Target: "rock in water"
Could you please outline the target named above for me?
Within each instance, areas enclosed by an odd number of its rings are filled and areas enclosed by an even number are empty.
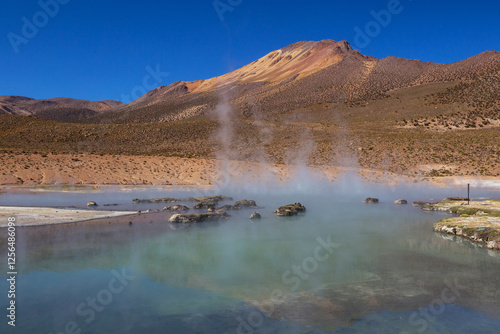
[[[225,211],[232,210],[233,206],[229,204],[227,205],[223,205],[222,207],[218,208],[217,207],[217,211]]]
[[[134,204],[145,203],[160,203],[177,202],[188,201],[191,199],[185,199],[167,198],[163,198],[143,199],[136,199],[138,198],[132,200],[133,205]]]
[[[297,202],[296,203],[283,206],[279,208],[275,211],[273,212],[278,216],[291,216],[296,215],[301,212],[305,212],[306,208],[301,204]]]
[[[229,217],[228,213],[205,213],[201,214],[174,214],[169,218],[169,222],[178,224],[183,223],[197,223],[204,222],[217,221],[223,218]]]
[[[379,203],[379,199],[377,198],[373,198],[369,197],[365,199],[364,202],[365,203]]]
[[[232,205],[232,209],[238,210],[242,208],[256,208],[258,207],[255,201],[253,200],[242,200],[236,202]]]
[[[88,207],[97,206],[99,205],[97,203],[93,201],[89,201],[87,204]]]
[[[466,201],[469,199],[466,197],[449,197],[444,200],[453,201]]]
[[[431,204],[430,202],[422,201],[415,201],[411,204],[414,206],[417,206],[422,207],[427,206]]]
[[[261,215],[257,212],[253,212],[250,217],[250,219],[261,219]]]
[[[175,205],[173,206],[168,206],[163,208],[162,210],[165,211],[186,211],[190,209],[186,206],[180,205]]]
[[[214,202],[203,201],[198,203],[194,206],[194,209],[205,209],[203,208],[210,209],[215,209],[216,203]]]
[[[406,204],[408,203],[407,200],[403,199],[399,199],[395,201],[394,204]]]
[[[224,205],[219,208],[216,209],[218,210],[222,210],[226,211],[233,210],[238,210],[248,208],[259,208],[254,200],[242,200],[236,202],[232,205],[228,204]]]
[[[217,203],[220,201],[230,201],[234,199],[231,197],[220,195],[216,195],[214,196],[208,196],[195,198],[195,200],[199,201],[200,202],[213,202]]]

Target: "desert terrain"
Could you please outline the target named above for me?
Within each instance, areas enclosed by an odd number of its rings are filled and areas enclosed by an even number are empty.
[[[228,172],[240,179],[245,175],[263,177],[261,172],[270,170],[279,181],[289,178],[292,170],[305,166],[322,171],[330,178],[345,170],[356,170],[375,180],[386,180],[388,175],[417,180],[455,177],[465,179],[481,178],[494,179],[500,177],[500,52],[488,51],[456,63],[440,64],[393,57],[379,59],[361,54],[345,41],[298,42],[270,53],[239,69],[215,78],[188,82],[180,81],[154,89],[131,103],[112,101],[86,101],[63,98],[39,100],[15,96],[0,96],[0,184],[173,184],[212,185],[227,171],[220,168],[226,161],[237,167]]]

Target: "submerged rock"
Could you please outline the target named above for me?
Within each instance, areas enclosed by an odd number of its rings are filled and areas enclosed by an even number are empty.
[[[395,201],[394,204],[406,204],[408,203],[407,200],[403,199],[399,199]]]
[[[185,199],[167,198],[163,198],[143,199],[136,199],[138,198],[132,200],[133,205],[134,204],[145,203],[173,203],[178,202],[187,201],[190,199]]]
[[[88,207],[97,206],[99,205],[97,203],[93,201],[89,201],[87,204]]]
[[[283,206],[282,206],[273,212],[278,216],[291,216],[296,215],[301,212],[305,212],[306,210],[305,206],[297,202],[296,203]]]
[[[364,202],[365,203],[379,203],[379,199],[377,198],[373,198],[369,197],[365,199]]]
[[[203,213],[201,214],[175,214],[170,217],[169,220],[170,223],[180,224],[183,223],[197,223],[204,222],[217,221],[221,219],[229,217],[226,213]]]
[[[261,219],[261,215],[257,212],[253,212],[249,218],[250,219]]]
[[[186,211],[190,209],[186,206],[180,205],[175,205],[173,206],[168,206],[163,208],[162,210],[165,211]]]

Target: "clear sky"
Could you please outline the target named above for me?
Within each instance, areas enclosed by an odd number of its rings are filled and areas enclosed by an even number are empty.
[[[487,50],[500,50],[500,1],[401,0],[386,0],[345,1],[335,0],[322,1],[222,0],[178,1],[52,0],[23,0],[2,2],[0,33],[0,95],[19,95],[37,98],[68,97],[92,100],[127,100],[128,96],[140,95],[143,90],[180,80],[205,79],[222,74],[251,62],[271,51],[301,40],[346,40],[362,53],[380,58],[394,56],[444,63],[459,61]],[[378,22],[372,13],[381,13]]]

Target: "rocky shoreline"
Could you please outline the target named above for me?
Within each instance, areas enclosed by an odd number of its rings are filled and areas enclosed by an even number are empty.
[[[488,249],[500,250],[500,200],[470,201],[469,203],[466,198],[448,198],[444,200],[436,203],[427,203],[422,205],[422,210],[429,211],[445,211],[459,215],[458,217],[446,218],[435,223],[433,227],[434,231],[463,237],[475,242],[485,244]]]

